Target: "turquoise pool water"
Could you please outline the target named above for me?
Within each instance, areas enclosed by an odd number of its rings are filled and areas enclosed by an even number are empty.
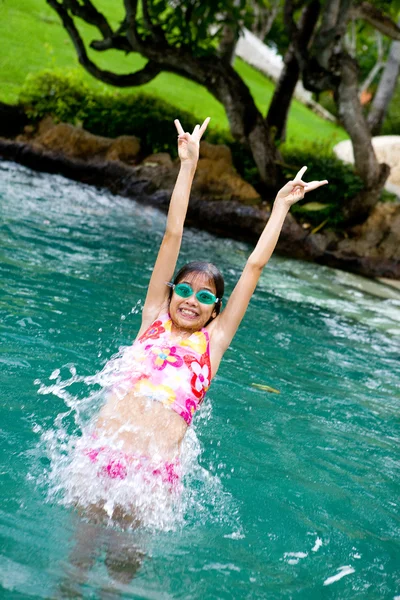
[[[132,341],[140,322],[140,307],[165,222],[165,215],[134,202],[54,176],[39,174],[4,161],[0,166],[1,229],[0,234],[1,445],[0,570],[1,598],[135,598],[400,599],[399,425],[400,385],[400,294],[386,285],[320,266],[275,257],[264,272],[250,308],[210,390],[209,399],[196,421],[187,445],[194,476],[185,478],[185,503],[178,520],[132,532],[88,522],[68,504],[68,485],[62,465],[68,454],[68,445],[99,405],[97,376],[112,355]],[[212,259],[224,272],[229,295],[250,250],[250,246],[190,229],[185,234],[181,260]],[[270,386],[281,393],[274,393],[258,386]]]

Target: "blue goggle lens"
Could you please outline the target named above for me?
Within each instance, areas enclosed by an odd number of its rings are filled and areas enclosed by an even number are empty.
[[[217,299],[215,295],[211,292],[207,290],[201,290],[195,294],[196,299],[203,304],[210,305],[216,303]],[[190,285],[185,283],[174,285],[173,289],[177,295],[183,298],[187,298],[193,295],[194,291]]]

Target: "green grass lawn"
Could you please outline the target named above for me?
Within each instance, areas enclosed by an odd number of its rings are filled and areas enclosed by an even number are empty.
[[[83,69],[79,66],[74,48],[57,15],[43,0],[0,0],[0,80],[1,84],[0,99],[11,104],[18,100],[19,91],[27,74],[37,72],[46,68]],[[223,106],[202,86],[181,77],[168,73],[162,73],[151,82],[140,87],[140,91],[152,93],[177,106],[177,116],[181,107],[197,115],[199,119],[211,116],[214,124],[223,129],[228,128],[228,123]],[[288,144],[298,144],[306,140],[313,141],[317,140],[332,146],[339,141],[348,137],[344,131],[336,125],[320,118],[296,100],[292,103],[288,126]],[[274,90],[274,84],[257,71],[238,59],[235,66],[250,88],[260,110],[265,114]],[[133,72],[145,64],[145,60],[138,54],[127,55],[113,50],[101,53],[90,50],[89,55],[100,67],[120,73]],[[119,23],[123,14],[123,0],[95,0],[95,6],[107,14],[112,25]],[[96,29],[81,22],[78,26],[86,42],[99,38]],[[85,80],[92,86],[106,86],[84,73]],[[121,89],[122,93],[139,92],[139,88]]]

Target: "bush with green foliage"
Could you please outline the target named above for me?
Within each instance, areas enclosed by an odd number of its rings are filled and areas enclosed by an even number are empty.
[[[328,179],[329,184],[314,191],[311,198],[306,195],[302,201],[292,207],[292,211],[300,221],[307,222],[316,227],[324,222],[327,227],[339,227],[343,221],[342,209],[350,199],[354,197],[363,187],[363,183],[361,179],[354,171],[352,166],[344,163],[333,155],[331,151],[324,145],[314,143],[297,147],[280,148],[284,160],[283,171],[288,180],[294,178],[297,172],[302,166],[307,165],[308,167],[305,177],[307,181]]]
[[[23,104],[31,121],[36,123],[49,114],[57,121],[80,125],[93,134],[110,137],[116,137],[120,135],[134,135],[140,138],[143,154],[168,151],[174,158],[177,154],[176,135],[172,122],[178,115],[187,130],[192,130],[197,122],[194,115],[158,98],[150,95],[140,93],[127,96],[101,88],[94,90],[84,83],[76,72],[45,71],[38,74],[28,76],[20,94],[20,104]],[[208,132],[207,139],[214,143],[226,143],[232,139],[229,133],[213,128]]]
[[[58,121],[73,123],[83,120],[86,116],[86,107],[90,102],[93,94],[90,89],[74,71],[69,72],[53,71],[46,70],[37,74],[28,74],[20,93],[19,103],[23,105],[30,120],[35,123],[50,114]]]
[[[122,95],[100,87],[96,90],[88,87],[76,72],[62,72],[47,71],[28,77],[19,97],[33,123],[37,123],[47,115],[51,114],[55,120],[80,125],[94,134],[110,137],[128,134],[140,137],[143,154],[165,151],[170,153],[174,158],[177,154],[176,133],[171,125],[177,114],[189,131],[197,122],[193,114],[181,110],[169,103],[152,96],[143,94]],[[282,166],[283,173],[290,180],[303,165],[308,165],[307,180],[329,179],[329,185],[313,192],[312,200],[306,198],[292,209],[299,219],[316,226],[324,222],[326,226],[339,227],[342,221],[342,206],[363,188],[362,180],[354,173],[352,166],[343,163],[335,157],[327,146],[313,143],[308,145],[280,147],[284,162]],[[207,133],[207,140],[213,143],[224,143],[229,145],[232,151],[234,165],[240,174],[258,189],[260,184],[260,178],[250,151],[238,142],[234,141],[228,132],[211,128]]]
[[[299,146],[292,145],[288,146],[283,145],[279,148],[283,159],[281,166],[283,174],[287,179],[292,179],[305,164],[308,168],[305,177],[307,181],[328,179],[329,184],[313,192],[311,200],[308,195],[299,203],[293,206],[291,210],[299,221],[309,223],[315,227],[324,222],[324,227],[340,228],[343,218],[342,207],[364,187],[361,179],[355,172],[353,166],[344,163],[336,157],[328,146],[318,143],[310,143]],[[254,164],[250,151],[237,142],[230,144],[233,156],[234,163],[239,173],[257,189],[262,188],[258,172]],[[385,200],[390,199],[385,196]]]

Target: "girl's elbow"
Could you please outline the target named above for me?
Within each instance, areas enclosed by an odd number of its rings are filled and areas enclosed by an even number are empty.
[[[247,262],[247,268],[252,271],[256,273],[261,273],[266,263],[265,263],[261,260],[259,258],[250,256]]]
[[[163,241],[167,242],[170,241],[177,241],[181,240],[183,233],[183,228],[178,227],[174,226],[167,226],[164,236]]]

